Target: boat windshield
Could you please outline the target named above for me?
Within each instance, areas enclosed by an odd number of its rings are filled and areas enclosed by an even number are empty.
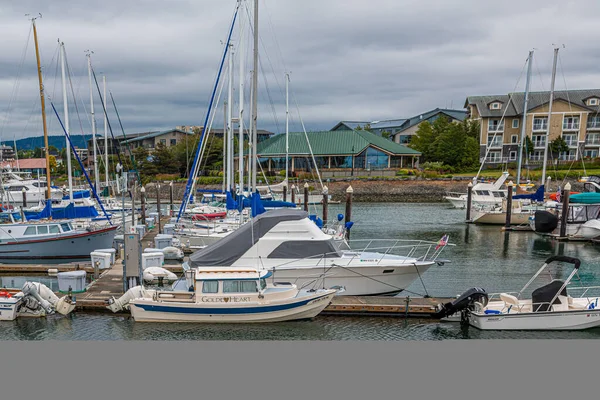
[[[63,232],[68,232],[72,230],[69,223],[62,223],[61,225]]]
[[[260,290],[264,290],[267,286],[266,279],[262,278],[260,280]]]

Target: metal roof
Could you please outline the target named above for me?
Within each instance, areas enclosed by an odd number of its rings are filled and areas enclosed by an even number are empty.
[[[156,137],[161,135],[170,133],[177,132],[188,135],[192,135],[195,133],[189,132],[188,132],[176,129],[170,129],[170,130],[154,132],[148,133],[148,134],[124,141],[122,142],[126,144],[143,140]]]
[[[479,113],[482,117],[496,117],[500,118],[504,115],[506,117],[522,116],[524,105],[524,92],[515,92],[503,95],[470,96],[466,98],[465,108],[469,105],[475,105]],[[585,100],[591,97],[598,97],[600,100],[600,89],[586,89],[582,90],[554,91],[554,101],[561,100],[575,106],[595,112],[600,111],[599,107],[590,107],[585,104]],[[546,91],[543,92],[529,92],[528,112],[549,102],[550,92]],[[493,110],[489,109],[488,104],[495,101],[503,102],[503,107],[498,110]]]
[[[345,129],[338,129],[341,128],[346,128],[349,130],[353,130],[357,128],[359,126],[363,126],[366,124],[370,124],[370,122],[368,121],[340,121],[339,123],[334,126],[331,130],[331,131],[338,130],[347,130]]]
[[[374,146],[391,154],[396,155],[418,155],[422,154],[417,151],[396,143],[367,131],[359,130],[346,130],[342,131],[329,131],[307,132],[308,139],[312,148],[312,153],[316,156],[343,155],[357,155],[369,146]],[[285,134],[278,134],[258,144],[256,153],[260,156],[274,156],[285,155]],[[310,155],[310,150],[304,132],[289,133],[289,155]]]

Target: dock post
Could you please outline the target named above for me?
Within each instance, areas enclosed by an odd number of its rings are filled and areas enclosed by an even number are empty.
[[[323,227],[327,229],[328,213],[328,190],[327,186],[323,186],[323,196],[322,200],[323,208]]]
[[[27,196],[25,187],[23,187],[22,190],[22,207],[23,209],[27,208]]]
[[[287,185],[284,185],[283,188],[283,201],[286,202],[287,202]]]
[[[296,189],[295,185],[292,185],[291,188],[291,202],[295,204],[296,204],[295,197],[295,189]]]
[[[347,188],[346,193],[346,198],[345,219],[345,223],[349,222],[351,221],[352,203],[353,189],[351,185]],[[346,239],[349,240],[350,238],[350,230],[346,229]]]
[[[308,213],[308,191],[309,187],[308,183],[305,183],[304,186],[304,200],[303,198],[304,206],[304,211],[307,211]]]
[[[169,212],[169,216],[172,217],[173,215],[173,195],[174,191],[173,186],[173,181],[171,181],[169,185],[170,189],[170,201]]]
[[[473,186],[472,182],[469,182],[467,190],[467,195],[466,214],[466,221],[469,222],[471,221],[471,217],[472,199],[472,192]]]
[[[142,224],[145,225],[146,223],[146,203],[145,192],[145,188],[146,187],[142,186],[140,192],[141,192],[140,196],[141,200],[141,210]]]
[[[568,181],[564,187],[562,193],[562,212],[560,230],[560,237],[562,238],[566,237],[567,220],[568,216],[569,201],[571,185]]]
[[[507,191],[506,215],[506,219],[505,226],[507,228],[509,228],[511,224],[512,204],[513,189],[513,185],[512,181],[509,181],[507,185],[508,190]]]
[[[132,223],[131,227],[132,231],[135,231],[135,225],[136,210],[135,206],[136,190],[136,182],[134,181],[132,185],[132,207],[131,209],[132,213],[132,217],[131,221]]]
[[[157,199],[157,204],[158,222],[157,220],[158,228],[158,232],[159,234],[162,233],[161,230],[161,212],[160,193],[160,184],[157,183],[156,187]]]

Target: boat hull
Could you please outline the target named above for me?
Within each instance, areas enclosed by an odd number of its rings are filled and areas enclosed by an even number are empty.
[[[149,299],[133,299],[129,304],[132,316],[136,322],[184,322],[207,323],[259,323],[288,321],[314,318],[330,303],[335,291],[331,290],[324,294],[317,294],[290,299],[286,301],[274,302],[260,305],[256,303],[242,306],[243,305],[232,307],[231,303],[224,306],[217,306],[212,303],[208,305],[204,303],[160,302]]]
[[[24,241],[17,241],[0,243],[0,261],[5,263],[13,260],[17,261],[22,260],[66,259],[83,259],[90,258],[90,253],[99,248],[112,248],[117,225],[94,231],[59,237]]]
[[[502,212],[503,213],[497,213],[487,212],[489,213],[484,213],[474,218],[473,221],[476,224],[501,225],[505,225],[506,221],[506,214]],[[512,213],[510,223],[512,225],[520,225],[529,224],[530,213]]]
[[[600,310],[573,310],[575,311],[553,312],[521,313],[509,314],[492,314],[488,315],[482,314],[470,313],[469,318],[469,324],[481,330],[579,330],[588,329],[600,326]]]

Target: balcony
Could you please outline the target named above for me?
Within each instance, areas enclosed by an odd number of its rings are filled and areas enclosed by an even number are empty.
[[[587,123],[587,129],[596,130],[600,130],[600,119],[589,119]]]
[[[539,123],[535,123],[534,121],[533,127],[533,131],[546,131],[547,129],[547,122],[543,121],[545,122]]]
[[[511,161],[515,161],[513,160],[509,160],[509,158],[507,157],[492,157],[488,156],[485,160],[485,163],[490,164],[505,163]],[[482,163],[484,162],[484,158],[482,156],[480,159],[480,163]]]
[[[500,148],[503,146],[502,139],[503,138],[498,138],[501,140],[496,139],[492,140],[488,140],[488,144],[487,145],[488,148]]]
[[[546,147],[546,141],[544,140],[535,140],[537,141],[533,141],[534,148],[542,148],[542,149]]]
[[[585,144],[586,146],[590,145],[591,146],[596,146],[600,145],[600,138],[595,138],[593,139],[586,139]]]
[[[563,122],[563,131],[575,131],[579,130],[579,123],[578,121],[576,122]]]

